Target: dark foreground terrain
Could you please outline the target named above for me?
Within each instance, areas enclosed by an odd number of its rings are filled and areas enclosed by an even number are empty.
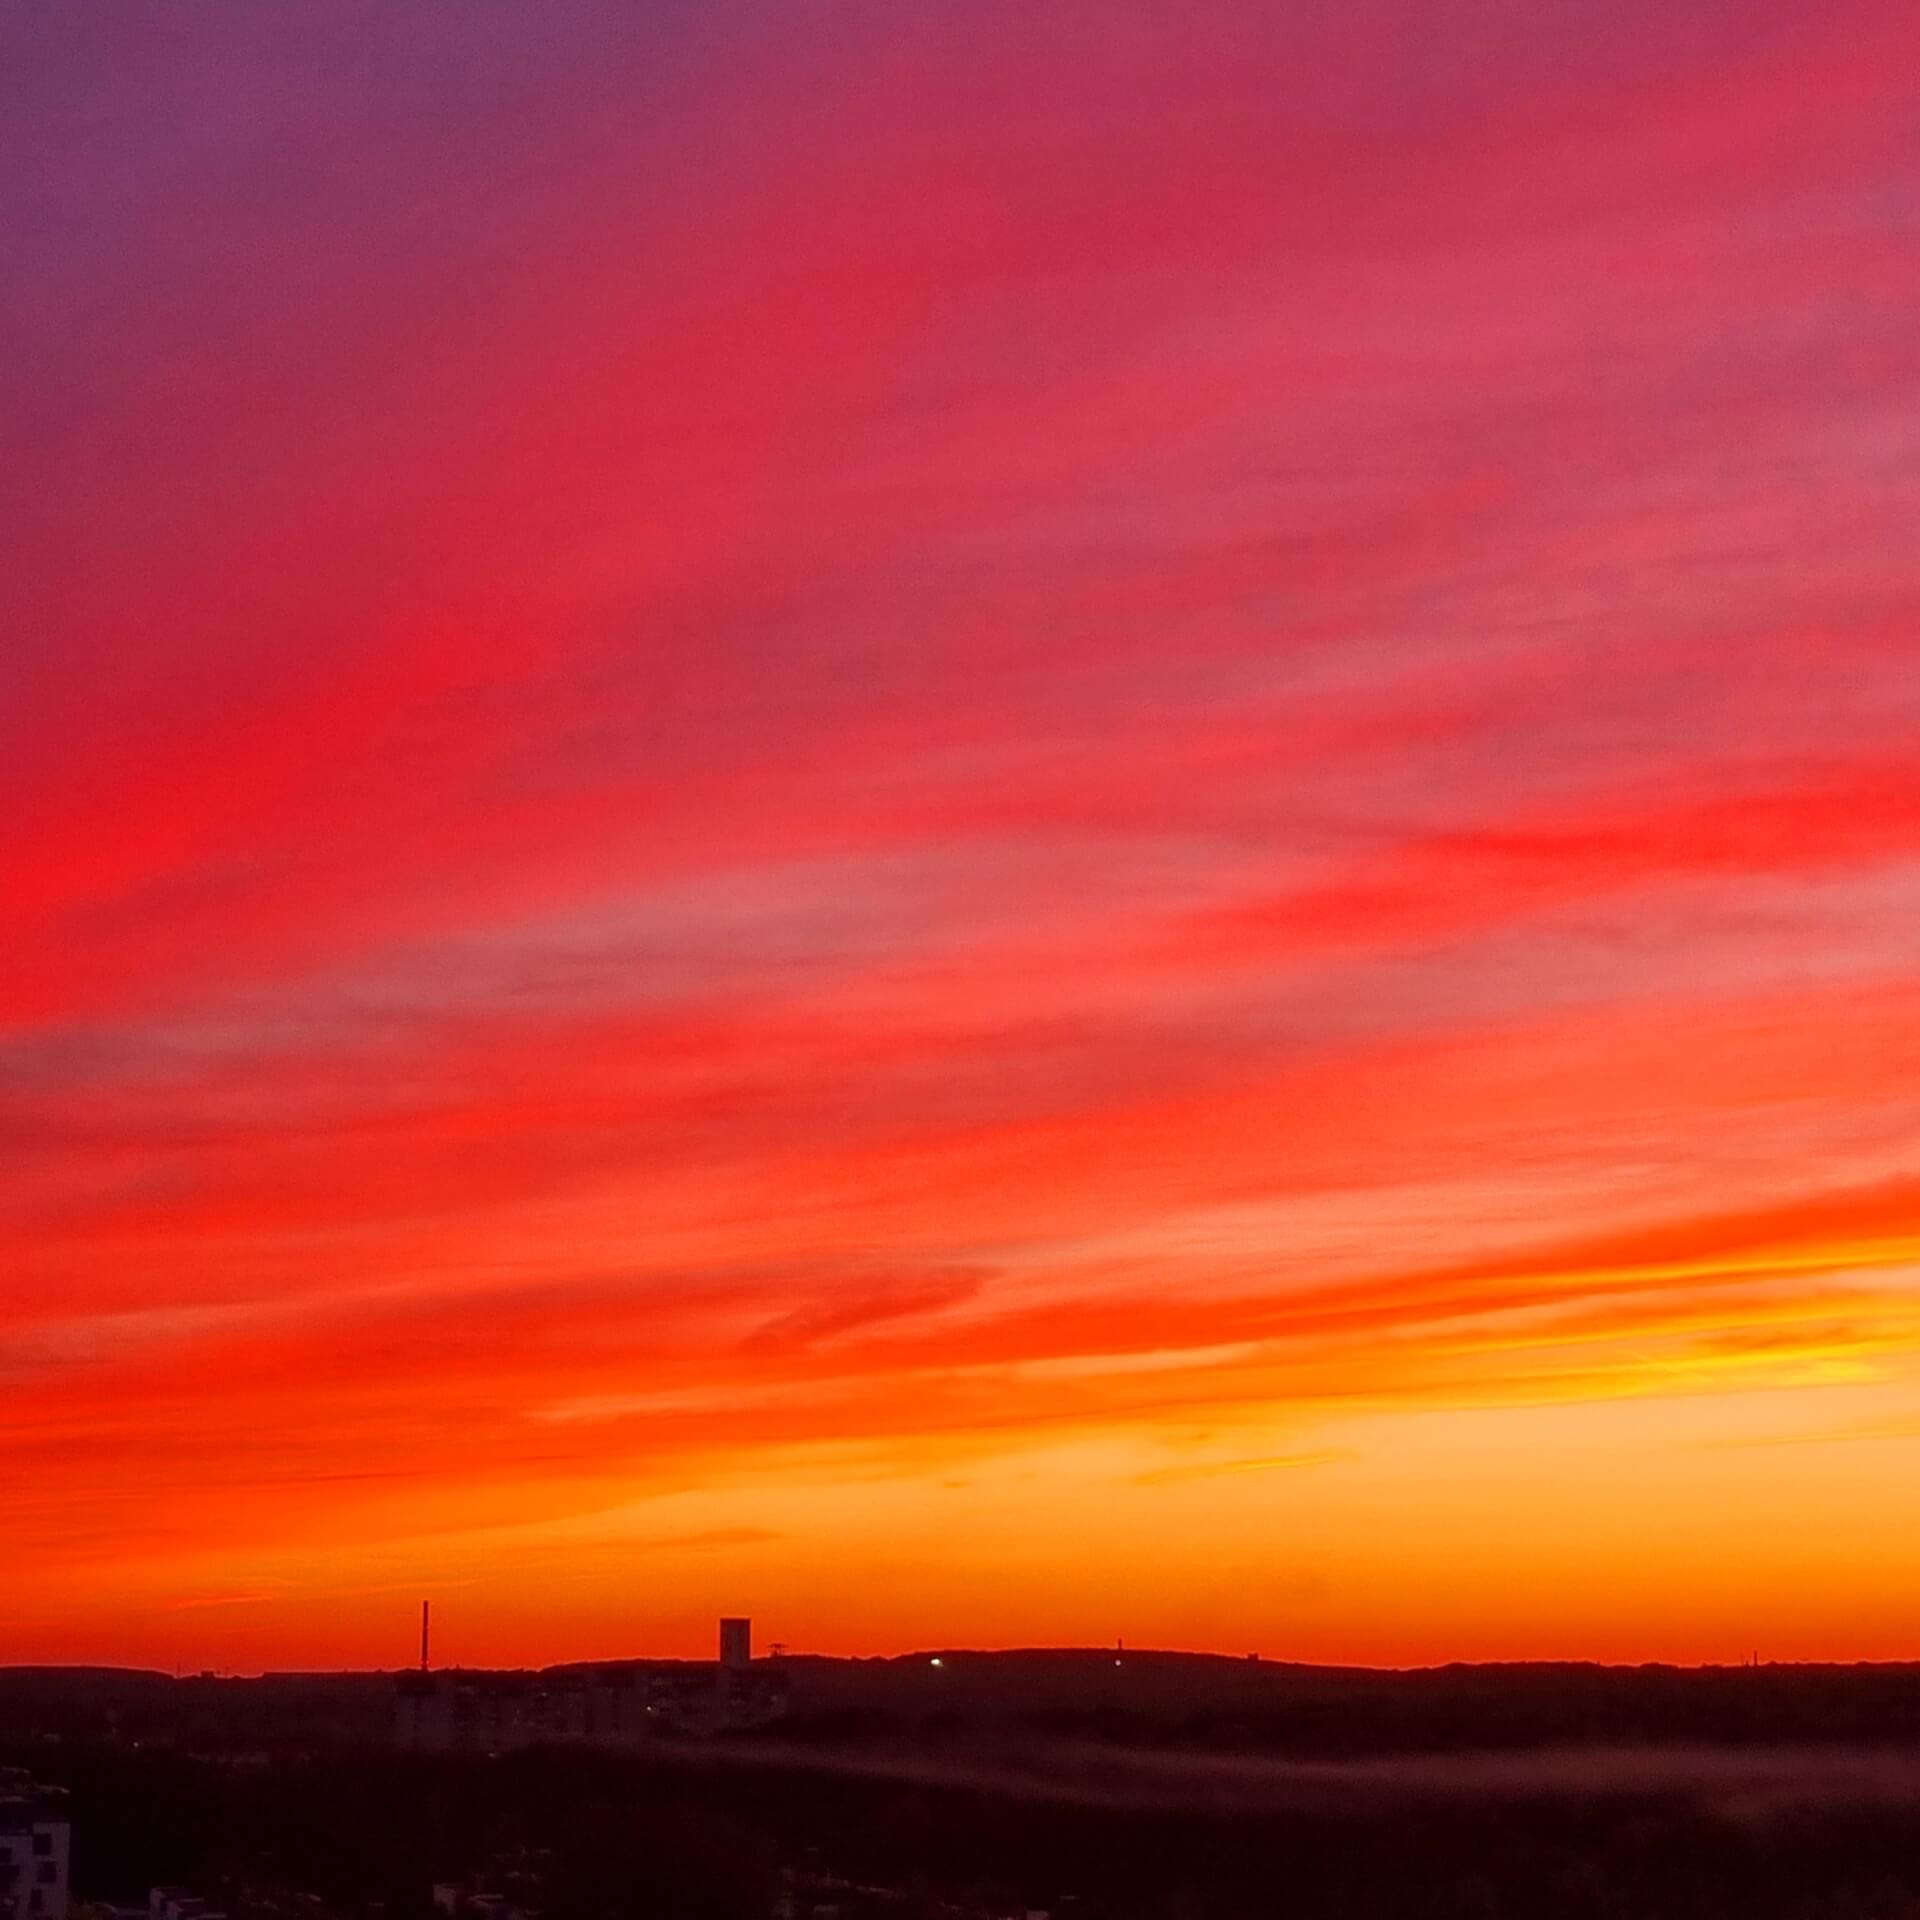
[[[123,1673],[0,1673],[0,1761],[73,1791],[75,1892],[84,1900],[132,1903],[158,1882],[202,1889],[234,1917],[304,1914],[427,1920],[436,1882],[501,1894],[508,1912],[561,1920],[721,1919],[782,1911],[973,1916],[1044,1910],[1085,1920],[1260,1915],[1437,1920],[1796,1916],[1803,1920],[1920,1920],[1920,1668],[1452,1669],[1417,1675],[1353,1674],[1166,1656],[1060,1653],[793,1664],[794,1714],[781,1727],[718,1742],[661,1740],[636,1753],[550,1747],[502,1755],[400,1755],[385,1745],[390,1681],[377,1675],[192,1682]]]

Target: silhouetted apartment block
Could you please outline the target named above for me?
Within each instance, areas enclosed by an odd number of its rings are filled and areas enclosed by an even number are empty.
[[[64,1791],[36,1786],[26,1773],[13,1769],[0,1769],[0,1920],[68,1920],[70,1825]]]
[[[489,1673],[454,1670],[407,1672],[398,1677],[395,1708],[395,1739],[405,1749],[493,1752],[556,1741],[622,1746],[662,1734],[708,1735],[762,1725],[780,1717],[787,1709],[788,1682],[779,1667],[751,1661],[749,1623],[723,1622],[720,1662],[628,1661],[527,1673]]]

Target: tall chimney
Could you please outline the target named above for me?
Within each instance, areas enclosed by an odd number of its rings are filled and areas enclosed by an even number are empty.
[[[429,1670],[430,1662],[430,1601],[423,1600],[421,1614],[420,1666],[423,1673]]]

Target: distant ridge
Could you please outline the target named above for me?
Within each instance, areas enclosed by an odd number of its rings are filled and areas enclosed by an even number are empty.
[[[790,1671],[859,1674],[1052,1669],[1076,1672],[1123,1670],[1232,1676],[1238,1679],[1349,1682],[1365,1686],[1461,1678],[1580,1676],[1721,1676],[1753,1672],[1807,1675],[1899,1675],[1920,1672],[1920,1659],[1876,1661],[1730,1661],[1718,1663],[1616,1662],[1583,1659],[1454,1661],[1419,1666],[1391,1667],[1305,1662],[1256,1655],[1175,1649],[1054,1646],[979,1649],[946,1644],[903,1652],[859,1655],[789,1652],[772,1656]],[[387,1681],[414,1668],[326,1668],[274,1669],[248,1674],[202,1670],[177,1673],[134,1665],[0,1662],[0,1685],[102,1685],[313,1684]],[[628,1650],[530,1666],[461,1666],[458,1670],[480,1673],[564,1674],[637,1660],[659,1665],[701,1664],[701,1656],[660,1655]]]

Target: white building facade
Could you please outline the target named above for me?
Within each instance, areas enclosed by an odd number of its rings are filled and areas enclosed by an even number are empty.
[[[67,1920],[69,1905],[70,1824],[64,1792],[37,1786],[23,1772],[0,1768],[0,1920]]]

